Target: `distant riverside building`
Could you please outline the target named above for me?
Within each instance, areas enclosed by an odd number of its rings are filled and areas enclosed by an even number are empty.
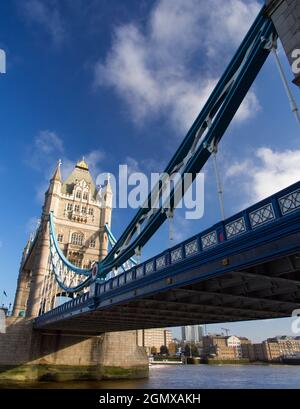
[[[228,360],[245,359],[252,361],[275,362],[282,362],[286,359],[291,358],[299,358],[300,354],[300,337],[281,336],[270,338],[260,343],[256,343],[252,344],[250,340],[244,337],[216,335],[209,335],[204,337],[203,338],[203,355],[209,358],[214,359]]]
[[[168,345],[169,354],[171,355],[175,355],[177,353],[178,349],[178,345],[173,339]]]
[[[242,358],[249,359],[250,361],[249,352],[249,345],[252,345],[252,341],[245,337],[239,337],[240,342],[241,346],[240,345],[241,354]]]
[[[203,352],[205,356],[218,359],[227,360],[234,360],[244,358],[248,358],[248,348],[244,348],[245,345],[251,344],[251,341],[246,338],[242,337],[240,338],[234,335],[230,336],[216,335],[209,335],[203,337]]]
[[[172,334],[170,330],[162,329],[143,329],[141,330],[137,330],[137,341],[138,345],[145,348],[148,355],[152,353],[159,353],[162,346],[169,348],[169,346],[172,342]]]
[[[203,341],[202,356],[207,358],[219,360],[231,360],[246,359],[250,361],[275,362],[290,362],[294,359],[300,361],[300,337],[280,336],[269,338],[261,343],[253,343],[247,338],[243,337],[218,335],[217,333],[213,335],[208,335],[203,337]]]
[[[181,327],[182,339],[183,341],[190,342],[201,342],[203,337],[203,330],[202,326],[198,325],[194,325],[192,326],[185,326]]]
[[[279,362],[286,358],[297,356],[300,352],[300,337],[279,336],[279,337],[270,338],[258,344],[254,344],[248,347],[250,360],[254,361]]]

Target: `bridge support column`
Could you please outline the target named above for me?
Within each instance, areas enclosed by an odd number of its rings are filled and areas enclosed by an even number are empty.
[[[37,331],[32,329],[32,320],[25,318],[8,317],[6,334],[0,334],[0,380],[23,381],[54,381],[87,380],[143,378],[148,376],[148,360],[143,349],[136,345],[135,331],[104,334],[100,336],[89,337],[73,333],[63,333],[59,331]]]
[[[266,0],[267,12],[273,22],[280,39],[282,43],[288,59],[292,68],[295,78],[293,82],[300,87],[300,4],[298,0]]]
[[[13,311],[13,315],[14,317],[18,317],[24,315],[25,315],[27,301],[28,299],[30,284],[31,277],[30,276],[30,271],[22,270],[24,271],[20,271],[18,279],[17,287],[14,304]]]
[[[47,269],[49,256],[49,230],[48,223],[44,221],[43,229],[42,227],[41,235],[36,252],[34,264],[32,272],[32,276],[30,290],[27,307],[26,314],[27,317],[35,317],[39,315],[40,304],[44,278],[47,273]]]
[[[104,334],[104,339],[102,345],[102,352],[100,356],[100,367],[102,372],[102,376],[104,379],[137,378],[144,378],[148,376],[148,359],[144,348],[137,345],[137,331],[127,331],[125,332],[116,332]]]

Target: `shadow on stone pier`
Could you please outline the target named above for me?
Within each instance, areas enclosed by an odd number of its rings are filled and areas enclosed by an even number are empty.
[[[27,381],[57,381],[117,379],[131,379],[148,377],[148,360],[144,349],[138,346],[136,342],[136,331],[118,332],[87,336],[79,333],[65,333],[61,331],[51,331],[33,330],[31,320],[24,318],[7,317],[7,329],[5,334],[0,334],[0,380]]]

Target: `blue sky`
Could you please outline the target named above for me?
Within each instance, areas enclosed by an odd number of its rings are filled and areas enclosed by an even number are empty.
[[[12,0],[0,3],[0,47],[7,52],[7,74],[0,76],[1,126],[1,151],[0,172],[2,191],[0,210],[0,303],[13,301],[19,265],[22,249],[40,214],[43,196],[50,176],[59,157],[63,160],[63,172],[66,176],[76,161],[84,155],[89,163],[94,174],[105,171],[117,174],[118,165],[127,163],[132,170],[161,171],[176,149],[260,8],[262,2],[254,0],[228,0],[225,7],[223,0],[160,0],[154,1],[132,0],[128,1],[88,0]],[[299,129],[291,113],[274,62],[270,57],[260,73],[246,100],[220,144],[219,161],[223,179],[226,215],[230,216],[238,210],[298,180],[300,167]],[[180,211],[175,216],[175,242],[180,241],[218,221],[220,217],[212,168],[210,161],[205,168],[205,213],[203,218],[195,222],[184,220]],[[281,333],[290,333],[290,319],[264,322],[225,324],[236,335],[245,335],[257,340]],[[170,245],[165,225],[143,251],[143,260]],[[118,237],[132,216],[133,210],[114,209],[112,227],[114,234]],[[284,54],[280,48],[280,54],[288,79],[293,78]],[[208,326],[209,331],[219,331],[224,325]],[[299,90],[292,85],[296,100],[300,103]],[[4,289],[8,295],[7,299],[1,294]]]

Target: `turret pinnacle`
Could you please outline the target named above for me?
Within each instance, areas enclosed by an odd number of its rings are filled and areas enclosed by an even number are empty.
[[[108,172],[107,177],[102,192],[104,199],[105,208],[106,207],[111,208],[112,206],[112,188],[110,182],[110,175]]]
[[[61,161],[59,160],[53,175],[50,181],[49,187],[46,193],[46,199],[45,206],[47,203],[50,210],[50,207],[53,211],[52,204],[53,206],[52,199],[53,195],[60,195],[62,183],[60,165],[61,167]]]
[[[110,177],[111,177],[110,173],[107,173],[107,175],[104,186],[104,189],[107,190],[111,191]]]
[[[53,181],[57,181],[61,182],[62,181],[61,176],[61,169],[60,171],[61,164],[61,160],[59,160],[57,164],[56,168],[53,175],[51,179],[51,183]]]

